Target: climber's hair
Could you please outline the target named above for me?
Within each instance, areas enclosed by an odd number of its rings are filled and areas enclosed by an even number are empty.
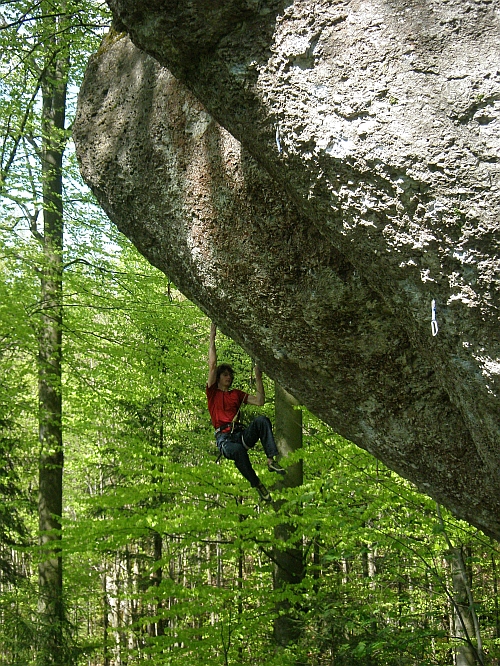
[[[232,367],[228,364],[222,364],[217,367],[216,376],[216,384],[218,384],[220,379],[220,376],[223,372],[228,371],[231,377],[231,385],[234,379],[234,372]]]

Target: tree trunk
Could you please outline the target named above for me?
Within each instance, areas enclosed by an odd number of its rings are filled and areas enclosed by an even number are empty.
[[[109,637],[109,618],[111,609],[110,608],[108,597],[106,561],[105,560],[101,579],[102,583],[102,595],[103,613],[102,617],[103,629],[103,666],[110,666]]]
[[[494,608],[495,630],[494,637],[499,639],[500,635],[500,618],[499,611],[498,588],[498,584],[497,569],[495,557],[493,550],[491,553],[492,577],[494,597]]]
[[[243,587],[244,565],[244,554],[243,549],[240,544],[238,551],[238,577],[237,581],[238,597],[238,617],[237,626],[242,628],[243,624]],[[240,664],[243,663],[243,648],[242,641],[241,638],[238,642],[238,659]],[[239,517],[239,523],[243,522],[244,517],[240,512]],[[241,499],[237,499],[238,503],[241,504]]]
[[[38,359],[39,379],[39,437],[40,445],[38,514],[42,555],[39,567],[39,615],[42,626],[39,663],[58,666],[64,663],[63,627],[62,560],[60,547],[61,535],[63,452],[62,429],[61,360],[62,322],[62,258],[63,236],[62,168],[67,80],[67,58],[63,47],[58,51],[47,54],[42,90],[42,167],[43,189],[43,265],[41,277],[41,318]],[[58,23],[54,18],[50,25],[51,39],[56,39]]]
[[[295,536],[296,528],[288,523],[283,523],[275,527],[275,538],[281,541],[291,543],[284,549],[274,548],[274,589],[278,590],[292,584],[301,582],[304,575],[303,553],[300,535]],[[281,455],[285,457],[302,447],[302,411],[293,408],[298,405],[296,400],[276,383],[275,386],[276,434],[277,445]],[[277,646],[283,647],[296,642],[301,636],[301,625],[293,616],[293,608],[289,601],[285,600],[277,603],[277,609],[279,614],[274,623],[274,635]],[[301,485],[303,481],[303,469],[302,460],[288,467],[286,476],[279,483],[286,487],[296,487]]]
[[[467,573],[463,559],[462,551],[462,547],[454,547],[450,552],[454,607],[453,611],[454,633],[455,637],[463,640],[456,650],[455,662],[456,666],[473,666],[478,663],[481,663],[478,652],[480,645],[477,649],[471,642],[476,636],[476,631],[474,619],[474,611],[471,605],[470,601],[471,580],[467,580]]]

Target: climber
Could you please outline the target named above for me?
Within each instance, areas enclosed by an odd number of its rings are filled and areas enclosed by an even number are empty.
[[[278,453],[269,419],[262,415],[257,417],[246,427],[238,423],[237,419],[242,404],[263,406],[265,401],[262,373],[259,367],[255,365],[256,395],[250,395],[232,387],[234,373],[230,365],[225,364],[217,365],[217,355],[215,342],[217,326],[212,322],[210,334],[208,363],[209,371],[206,389],[209,410],[218,448],[224,457],[234,461],[236,467],[257,491],[261,499],[267,502],[271,501],[270,493],[259,479],[249,459],[248,450],[254,447],[260,438],[267,457],[268,470],[284,475],[285,470],[274,458]]]

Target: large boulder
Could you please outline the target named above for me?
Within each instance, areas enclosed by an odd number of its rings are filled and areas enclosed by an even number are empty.
[[[89,65],[80,96],[74,135],[83,175],[110,217],[154,265],[166,272],[182,290],[261,362],[266,372],[343,435],[369,451],[454,512],[495,537],[500,537],[499,262],[499,22],[491,2],[271,2],[244,0],[223,3],[111,1],[117,25],[154,60],[134,46],[125,33],[112,31]]]

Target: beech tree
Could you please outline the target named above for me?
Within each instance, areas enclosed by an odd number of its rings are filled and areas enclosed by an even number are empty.
[[[65,34],[68,19],[62,7],[48,2],[41,2],[40,9],[47,15],[42,18],[42,43],[56,46],[43,54],[41,81],[42,94],[40,159],[41,163],[43,231],[39,232],[33,219],[32,232],[41,243],[42,251],[39,345],[38,357],[39,385],[39,431],[40,449],[38,503],[40,542],[45,552],[39,564],[39,607],[42,624],[42,664],[64,664],[64,647],[63,630],[64,622],[62,556],[57,542],[61,539],[61,528],[63,484],[62,381],[62,339],[63,301],[62,297],[64,216],[62,167],[66,138],[66,99],[68,83],[69,53],[70,46]]]
[[[274,532],[279,544],[274,550],[274,585],[277,590],[286,589],[288,585],[295,586],[304,579],[304,565],[302,536],[293,523],[293,515],[281,524],[276,526]],[[298,451],[302,448],[302,413],[296,400],[290,394],[277,384],[275,384],[276,441],[279,451],[285,458]],[[293,613],[293,605],[288,597],[277,604],[278,614],[274,622],[274,634],[277,645],[285,647],[292,643],[298,642],[302,632],[300,613]],[[301,459],[288,467],[287,474],[281,483],[288,487],[300,487],[303,482],[303,463]],[[284,502],[279,502],[278,507],[282,506]],[[300,595],[297,601],[300,607]]]

